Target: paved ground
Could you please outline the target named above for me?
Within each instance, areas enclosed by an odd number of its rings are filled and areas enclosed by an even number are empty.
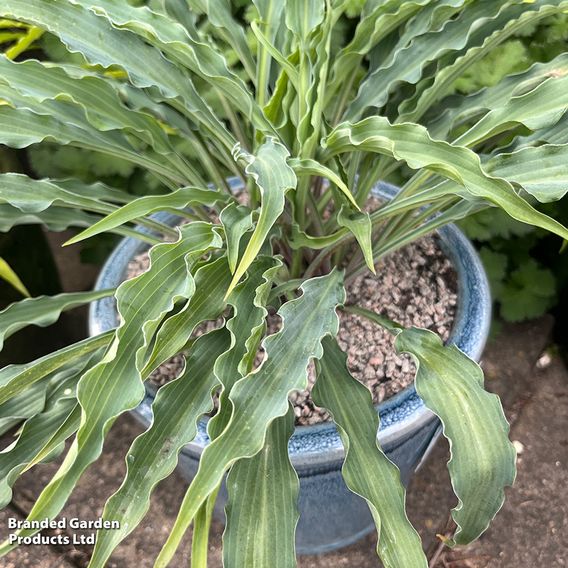
[[[559,357],[541,359],[545,369],[534,366],[547,343],[551,321],[543,319],[533,323],[506,327],[498,338],[487,349],[484,361],[488,387],[502,396],[512,427],[512,438],[521,450],[517,483],[508,493],[506,504],[490,529],[478,543],[464,549],[449,551],[438,544],[436,533],[449,533],[448,512],[455,503],[445,466],[448,457],[446,443],[440,443],[412,482],[408,492],[409,515],[421,534],[433,568],[503,568],[562,567],[568,564],[568,402],[568,374]],[[89,469],[63,514],[68,517],[94,518],[98,516],[105,498],[117,488],[124,471],[124,456],[131,440],[141,431],[131,418],[123,417],[114,425],[97,470]],[[185,483],[175,474],[156,489],[149,515],[140,527],[119,547],[109,566],[119,568],[149,568],[174,518],[185,489]],[[26,547],[11,553],[0,565],[5,567],[72,568],[86,566],[90,552],[90,546]],[[329,555],[301,557],[299,568],[374,567],[379,565],[374,551],[376,543],[375,536],[369,536],[350,548]],[[55,471],[56,463],[37,467],[16,485],[12,506],[0,513],[0,535],[7,535],[7,517],[23,517],[30,508],[32,500]],[[222,528],[218,523],[214,525],[210,555],[210,568],[221,568],[220,543]],[[173,566],[187,566],[188,539]]]

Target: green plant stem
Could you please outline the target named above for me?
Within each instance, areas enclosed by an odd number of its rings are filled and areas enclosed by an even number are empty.
[[[379,247],[374,253],[374,262],[375,264],[384,256],[391,253],[445,225],[455,220],[449,209],[419,227],[402,231],[398,234],[392,235],[390,240]],[[354,279],[366,269],[366,263],[361,263],[354,271],[346,276],[346,284]]]
[[[312,224],[314,227],[314,231],[319,237],[325,233],[321,217],[318,210],[318,205],[315,197],[313,192],[309,192],[309,198],[312,211],[312,217],[311,215]]]
[[[211,522],[215,503],[220,488],[220,484],[203,504],[197,514],[194,523],[191,557],[191,568],[207,568],[208,560],[208,547]]]
[[[240,122],[235,112],[223,94],[217,89],[217,94],[218,96],[224,111],[226,114],[234,134],[238,140],[244,150],[250,150],[250,146],[243,131],[241,127]]]
[[[302,272],[302,267],[303,255],[302,248],[292,251],[292,261],[290,269],[292,278],[298,278]]]
[[[44,30],[36,27],[30,27],[26,35],[20,39],[17,43],[6,51],[5,54],[7,58],[12,60],[16,58],[21,54],[27,50],[32,44],[44,34]]]
[[[372,311],[355,305],[348,305],[341,308],[342,311],[363,317],[377,324],[386,329],[390,332],[396,335],[400,330],[404,329],[404,326]]]
[[[339,123],[342,117],[348,101],[350,96],[354,81],[358,70],[357,66],[355,66],[353,71],[347,80],[342,86],[342,93],[339,99],[333,114],[332,125],[335,126]]]

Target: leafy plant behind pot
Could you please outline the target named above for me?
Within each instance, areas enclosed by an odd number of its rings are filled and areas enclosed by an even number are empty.
[[[561,300],[566,283],[563,255],[559,255],[554,239],[549,233],[515,221],[498,209],[492,208],[483,211],[460,222],[460,227],[478,244],[481,258],[488,274],[494,299],[499,309],[500,318],[510,321],[518,321],[538,317],[550,310]],[[548,62],[565,51],[568,38],[568,14],[557,14],[529,27],[525,27],[470,68],[463,77],[457,80],[455,86],[461,93],[470,94],[480,89],[495,84],[513,71],[524,71],[536,62]],[[565,199],[560,203],[543,204],[538,207],[560,222],[566,223],[568,204]],[[562,327],[562,317],[556,324]],[[560,305],[557,313],[562,313]]]
[[[65,310],[107,295],[115,295],[122,322],[115,331],[87,339],[24,366],[10,366],[0,371],[0,404],[6,405],[36,388],[61,401],[30,414],[11,449],[1,455],[2,501],[7,504],[15,478],[76,436],[57,474],[40,495],[28,519],[55,518],[82,474],[101,454],[105,436],[115,419],[143,400],[145,379],[163,362],[189,346],[184,374],[158,392],[152,426],[132,444],[122,488],[108,500],[104,516],[121,522],[121,530],[100,532],[90,565],[103,566],[118,543],[132,531],[146,513],[152,488],[175,468],[178,450],[195,436],[197,420],[212,408],[211,392],[221,391],[221,409],[210,425],[210,443],[155,566],[168,565],[189,525],[194,524],[193,566],[205,566],[211,505],[227,470],[230,490],[224,554],[226,566],[295,566],[294,537],[298,480],[285,451],[292,431],[289,394],[306,386],[308,362],[318,360],[317,400],[333,415],[347,450],[344,474],[347,485],[367,500],[379,532],[378,553],[386,566],[427,566],[421,543],[404,512],[404,492],[397,471],[376,444],[377,419],[369,392],[351,377],[335,339],[338,327],[337,309],[349,309],[392,331],[398,351],[411,353],[418,365],[416,388],[427,406],[441,418],[453,452],[449,467],[458,503],[452,514],[459,528],[448,545],[469,543],[483,532],[504,501],[503,489],[515,479],[515,454],[499,399],[483,390],[483,376],[477,364],[427,330],[405,329],[373,313],[344,305],[346,283],[391,252],[445,224],[494,206],[515,219],[567,238],[568,230],[530,204],[559,198],[566,183],[568,62],[566,53],[470,96],[450,96],[456,78],[515,33],[567,8],[568,1],[367,1],[348,43],[332,50],[333,31],[348,5],[340,1],[254,1],[257,14],[250,27],[255,47],[224,1],[168,0],[155,6],[135,8],[117,0],[3,0],[0,15],[57,35],[70,52],[82,54],[88,65],[0,61],[0,142],[19,149],[48,141],[117,157],[151,173],[170,193],[136,198],[117,188],[75,180],[33,179],[9,173],[0,177],[1,213],[13,224],[34,220],[51,228],[86,227],[73,243],[104,232],[138,236],[152,244],[150,270],[114,290],[31,299],[14,304],[1,313],[2,340],[28,324],[48,326]],[[397,197],[370,214],[362,210],[376,181],[399,171],[408,177]],[[250,371],[264,331],[268,306],[277,307],[284,327],[262,341],[267,357],[258,371]],[[191,342],[196,325],[227,312],[226,326]],[[174,211],[190,222],[173,230],[149,216],[156,211]],[[246,183],[246,203],[239,204],[224,179],[229,171]],[[214,92],[225,112],[221,117],[208,106]],[[175,150],[180,137],[193,149],[190,157]],[[263,509],[252,511],[247,505],[252,493]],[[277,485],[252,483],[259,476],[277,481]],[[135,224],[154,233],[133,233]],[[236,53],[229,64],[221,53]]]

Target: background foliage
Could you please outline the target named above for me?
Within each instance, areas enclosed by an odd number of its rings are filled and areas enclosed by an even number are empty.
[[[490,280],[493,296],[498,308],[498,313],[504,320],[514,322],[535,318],[554,308],[565,308],[561,301],[568,293],[568,272],[566,255],[558,254],[558,246],[546,232],[518,222],[496,209],[489,209],[460,222],[462,230],[476,243]],[[568,15],[564,14],[546,19],[539,26],[532,26],[500,46],[495,51],[473,66],[455,83],[456,91],[468,94],[497,83],[508,74],[525,70],[534,63],[549,61],[567,49],[568,41]],[[540,209],[564,224],[568,223],[568,200],[564,199],[552,205],[541,205]],[[557,325],[562,326],[561,317]]]

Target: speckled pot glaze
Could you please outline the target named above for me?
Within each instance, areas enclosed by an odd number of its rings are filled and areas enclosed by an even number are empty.
[[[347,489],[340,472],[344,455],[344,450],[337,431],[333,424],[323,423],[313,426],[298,426],[289,443],[290,458],[300,478],[299,510],[300,518],[297,530],[297,551],[302,554],[322,553],[349,545],[373,530],[374,524],[365,502]],[[485,273],[473,246],[455,226],[450,225],[438,230],[441,246],[455,268],[458,278],[458,303],[456,316],[449,341],[455,344],[473,359],[479,360],[487,338],[490,323],[491,303],[489,288]],[[379,442],[390,459],[399,467],[403,481],[407,484],[412,474],[420,465],[440,435],[441,428],[438,420],[425,406],[412,385],[377,406],[380,419]],[[120,243],[104,265],[96,285],[97,289],[114,287],[124,280],[129,261],[149,246],[130,237]],[[200,454],[209,442],[204,419],[199,425],[198,434],[195,440],[183,448],[180,454],[179,471],[188,481],[196,474]],[[92,336],[117,326],[117,312],[112,298],[105,298],[92,304],[89,319],[89,331]],[[148,384],[146,397],[133,413],[146,428],[152,419],[151,407],[156,390]],[[391,198],[397,191],[396,187],[381,182],[374,190],[375,196]],[[217,502],[217,514],[222,515],[226,497],[223,489]],[[174,224],[175,216],[163,215],[160,220]]]

